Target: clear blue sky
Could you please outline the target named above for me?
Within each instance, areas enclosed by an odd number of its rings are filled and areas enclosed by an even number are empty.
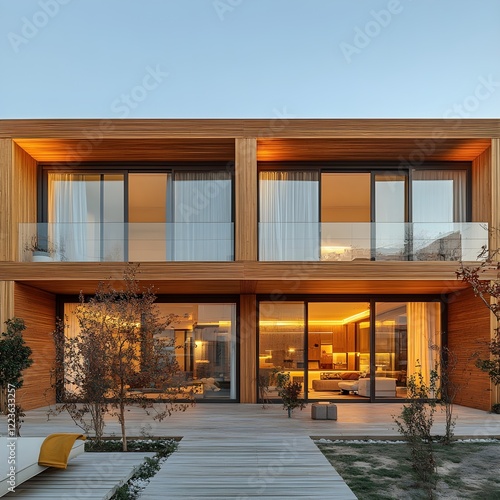
[[[500,116],[500,0],[0,0],[0,118],[93,118],[184,117],[188,118],[327,117],[428,117],[459,116],[475,118]]]

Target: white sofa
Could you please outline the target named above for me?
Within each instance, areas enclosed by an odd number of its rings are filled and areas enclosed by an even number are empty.
[[[345,392],[351,392],[349,391],[357,392],[359,396],[370,397],[370,378],[361,378],[356,381],[343,381],[339,382],[339,388]],[[375,382],[375,388],[376,392],[375,397],[396,397],[396,379],[394,378],[376,377]]]

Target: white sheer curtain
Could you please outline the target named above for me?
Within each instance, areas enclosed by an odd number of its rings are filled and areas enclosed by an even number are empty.
[[[87,200],[85,176],[81,174],[53,173],[48,176],[49,237],[56,248],[55,260],[84,261],[89,260],[87,253]]]
[[[419,366],[425,381],[428,385],[430,378],[430,370],[434,369],[439,354],[436,347],[440,347],[440,308],[439,303],[427,302],[409,302],[407,305],[407,345],[408,353],[407,366],[408,376],[419,371]]]
[[[318,172],[314,171],[309,172],[295,171],[282,172],[276,171],[266,171],[259,174],[259,211],[260,215],[259,234],[259,261],[312,261],[319,260],[319,191]]]
[[[168,234],[173,234],[173,242],[169,247],[167,259],[178,261],[229,261],[234,260],[233,244],[233,235],[231,219],[232,208],[231,203],[231,176],[229,172],[175,172],[173,186],[173,200],[171,204],[173,228]]]
[[[466,186],[467,174],[465,170],[414,170],[412,176],[413,176],[412,187],[412,217],[414,222],[466,222],[466,217],[467,195]]]

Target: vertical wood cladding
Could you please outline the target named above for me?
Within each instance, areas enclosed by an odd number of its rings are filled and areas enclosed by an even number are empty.
[[[491,148],[488,148],[472,162],[472,168],[472,220],[475,222],[487,222],[491,225]]]
[[[240,403],[257,403],[257,372],[256,368],[257,350],[256,307],[256,296],[252,294],[242,294],[240,297],[240,314],[239,312],[240,340]]]
[[[253,261],[257,260],[257,143],[255,138],[246,138],[244,139],[236,139],[235,154],[235,261],[248,260]]]
[[[11,260],[12,235],[12,187],[13,183],[12,160],[12,141],[9,139],[0,139],[0,261],[7,261]]]
[[[490,248],[495,249],[500,248],[500,139],[492,139],[491,144],[491,183],[489,189],[491,193],[491,228],[494,229],[490,238]]]
[[[14,286],[14,281],[0,281],[0,327],[4,332],[5,322],[6,320],[14,316],[14,298],[13,294]]]
[[[32,357],[34,361],[31,367],[23,373],[24,383],[23,388],[18,391],[17,396],[18,401],[24,409],[32,409],[55,403],[55,394],[51,387],[50,373],[54,365],[55,357],[55,351],[51,333],[55,327],[55,307],[56,303],[54,295],[28,286],[16,283],[14,293],[15,301],[14,314],[24,320],[27,327],[24,333],[24,338],[33,351]]]
[[[13,219],[12,238],[12,254],[13,260],[17,260],[19,256],[19,251],[18,247],[19,241],[19,223],[35,223],[37,220],[37,162],[19,146],[14,144],[13,152],[14,180],[12,195]]]
[[[488,351],[485,343],[489,341],[491,333],[490,313],[486,306],[473,294],[472,290],[468,289],[451,296],[448,308],[448,346],[451,352],[457,356],[458,365],[452,376],[452,383],[463,386],[454,403],[483,410],[489,410],[491,405],[491,386],[488,375],[476,368],[470,358],[477,351],[483,358],[488,356]]]

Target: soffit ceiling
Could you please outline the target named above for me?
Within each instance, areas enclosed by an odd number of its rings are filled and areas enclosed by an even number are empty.
[[[490,145],[490,139],[379,139],[353,138],[269,139],[258,139],[257,161],[378,161],[405,162],[419,164],[423,161],[472,161]],[[150,162],[173,161],[232,161],[235,157],[235,142],[233,138],[193,139],[158,139],[148,138],[118,139],[102,139],[93,141],[84,137],[80,139],[15,139],[16,143],[38,162],[135,162],[146,161]]]

